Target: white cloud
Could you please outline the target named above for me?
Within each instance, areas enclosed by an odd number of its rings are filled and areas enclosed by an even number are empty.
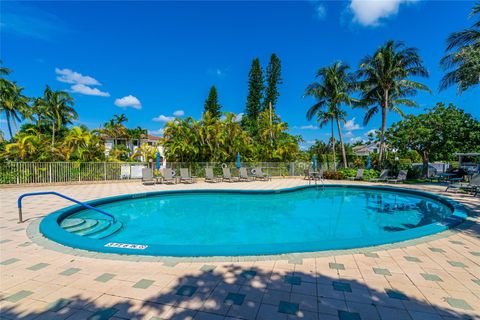
[[[400,4],[412,2],[416,2],[418,0],[351,0],[349,8],[353,13],[354,17],[354,21],[366,26],[375,26],[379,24],[379,20],[397,14]]]
[[[162,127],[161,129],[155,130],[148,130],[148,133],[154,135],[162,135],[164,134],[164,130]]]
[[[319,128],[318,126],[310,125],[304,125],[302,126],[295,126],[291,127],[294,129],[307,130],[318,130]]]
[[[351,120],[347,120],[344,124],[344,129],[349,131],[362,129],[362,127],[357,123],[355,123],[355,118],[354,116]]]
[[[227,72],[228,68],[223,68],[225,69],[219,68],[211,68],[207,70],[207,74],[213,76],[215,76],[219,78],[224,78],[227,74]]]
[[[317,17],[322,20],[326,17],[326,9],[324,5],[320,4],[317,4],[315,9]]]
[[[244,114],[245,113],[238,113],[237,115],[236,113],[235,120],[237,122],[238,122],[242,121]]]
[[[80,73],[79,73],[67,68],[63,69],[55,68],[55,73],[58,75],[56,79],[61,82],[72,84],[95,85],[102,85],[99,81],[94,78],[89,76],[85,76]]]
[[[166,116],[162,114],[157,117],[152,118],[153,121],[158,122],[169,122],[174,120],[176,118],[174,117]]]
[[[108,97],[111,95],[107,92],[103,92],[97,88],[93,88],[83,84],[76,84],[71,86],[71,91],[75,93],[78,93],[86,95],[99,96]]]
[[[138,98],[134,97],[136,96],[129,95],[122,98],[118,98],[115,100],[115,104],[116,106],[124,108],[131,107],[138,110],[141,109],[141,103]]]
[[[351,143],[362,142],[364,141],[364,139],[360,137],[354,137],[350,138],[349,142]]]
[[[374,138],[376,135],[377,130],[373,129],[370,130],[363,134],[366,136],[369,136],[370,134],[373,135]]]
[[[345,138],[353,137],[354,136],[352,132],[351,131],[347,131],[344,135]]]
[[[176,117],[180,117],[184,115],[185,114],[184,110],[177,110],[173,112],[173,115]]]

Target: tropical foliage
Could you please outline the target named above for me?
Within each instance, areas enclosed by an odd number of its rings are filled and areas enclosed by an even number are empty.
[[[197,121],[190,117],[169,122],[166,126],[162,142],[168,161],[185,162],[234,162],[237,153],[241,154],[243,161],[290,161],[296,158],[299,151],[298,142],[299,138],[286,133],[287,125],[276,116],[275,120],[271,125],[268,112],[259,112],[258,139],[252,139],[247,130],[243,130],[234,113],[225,113],[221,119],[211,116],[210,112],[205,112],[201,120]]]
[[[453,105],[447,107],[443,104],[439,102],[434,108],[427,110],[427,113],[416,115],[408,115],[402,120],[392,125],[388,130],[386,135],[388,144],[393,148],[397,148],[402,153],[408,150],[414,150],[421,156],[424,167],[425,174],[430,161],[452,159],[454,152],[480,152],[480,122],[467,113]]]
[[[480,3],[477,3],[471,11],[470,18],[476,18],[477,20],[470,28],[451,34],[447,40],[446,56],[441,59],[441,65],[447,72],[442,79],[439,89],[443,90],[453,85],[457,85],[459,94],[471,87],[478,85],[480,81]]]

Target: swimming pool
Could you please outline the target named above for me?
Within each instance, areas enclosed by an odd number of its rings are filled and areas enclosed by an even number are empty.
[[[274,254],[356,248],[398,242],[436,233],[458,224],[467,216],[463,207],[451,200],[428,193],[398,188],[365,186],[328,185],[324,187],[303,186],[289,189],[253,191],[219,190],[162,191],[105,198],[87,202],[115,216],[116,223],[96,211],[86,210],[77,205],[54,212],[43,219],[40,225],[40,231],[44,236],[67,246],[94,251],[127,254],[175,256],[229,256]]]

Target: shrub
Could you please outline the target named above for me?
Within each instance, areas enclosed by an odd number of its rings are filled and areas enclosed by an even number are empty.
[[[375,178],[377,178],[379,175],[379,171],[374,169],[365,169],[363,174],[364,180],[369,180]],[[336,172],[340,172],[343,176],[343,178],[351,178],[356,177],[357,171],[359,170],[355,169],[351,169],[349,168],[347,169],[341,169],[338,171]]]
[[[325,179],[341,180],[345,178],[345,177],[342,171],[326,171],[324,174]]]

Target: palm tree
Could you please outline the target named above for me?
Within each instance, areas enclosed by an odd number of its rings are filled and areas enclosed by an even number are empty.
[[[408,98],[410,96],[415,96],[418,90],[431,91],[426,85],[407,79],[412,76],[428,77],[428,72],[424,66],[416,48],[406,47],[403,42],[395,42],[391,40],[384,45],[377,49],[375,53],[362,59],[359,68],[358,75],[362,80],[359,85],[362,92],[362,103],[363,107],[368,108],[364,118],[364,124],[367,124],[375,114],[381,111],[381,121],[379,155],[379,163],[380,167],[384,152],[384,141],[388,109],[403,116],[404,114],[399,106],[402,105],[413,107],[417,104]]]
[[[16,138],[16,141],[11,143],[7,144],[5,148],[5,152],[4,156],[22,161],[29,160],[31,156],[36,155],[37,151],[41,148],[41,134],[34,129],[31,128],[24,132],[19,133]],[[35,158],[30,160],[36,160]]]
[[[468,29],[453,33],[448,37],[447,41],[446,56],[442,58],[440,64],[444,70],[450,70],[444,76],[441,81],[440,90],[444,90],[452,85],[456,84],[458,88],[458,92],[461,93],[471,87],[480,83],[480,2],[473,7],[469,17],[471,18],[477,15],[478,20]]]
[[[0,82],[0,111],[5,114],[9,133],[11,138],[13,139],[12,122],[16,132],[18,131],[17,124],[17,120],[19,123],[22,119],[31,117],[28,102],[31,100],[22,94],[23,88],[16,85],[17,84],[6,79],[2,79]]]
[[[344,167],[347,168],[347,162],[345,149],[341,127],[340,123],[345,121],[346,112],[341,109],[342,104],[350,105],[357,101],[351,95],[355,88],[355,81],[353,75],[348,72],[349,66],[339,61],[330,66],[324,67],[319,69],[316,76],[320,78],[320,82],[315,82],[309,85],[306,90],[305,96],[312,96],[318,100],[307,112],[307,119],[310,120],[316,115],[321,128],[331,121],[332,125],[332,135],[331,139],[333,152],[335,158],[334,122],[336,122],[342,150],[342,155]],[[321,110],[326,108],[326,111]]]
[[[67,92],[61,91],[53,91],[47,84],[43,97],[35,99],[34,106],[37,110],[38,115],[39,114],[40,122],[45,122],[50,124],[52,128],[52,136],[51,145],[53,149],[55,142],[55,130],[73,122],[71,121],[79,118],[73,107],[74,100]]]

